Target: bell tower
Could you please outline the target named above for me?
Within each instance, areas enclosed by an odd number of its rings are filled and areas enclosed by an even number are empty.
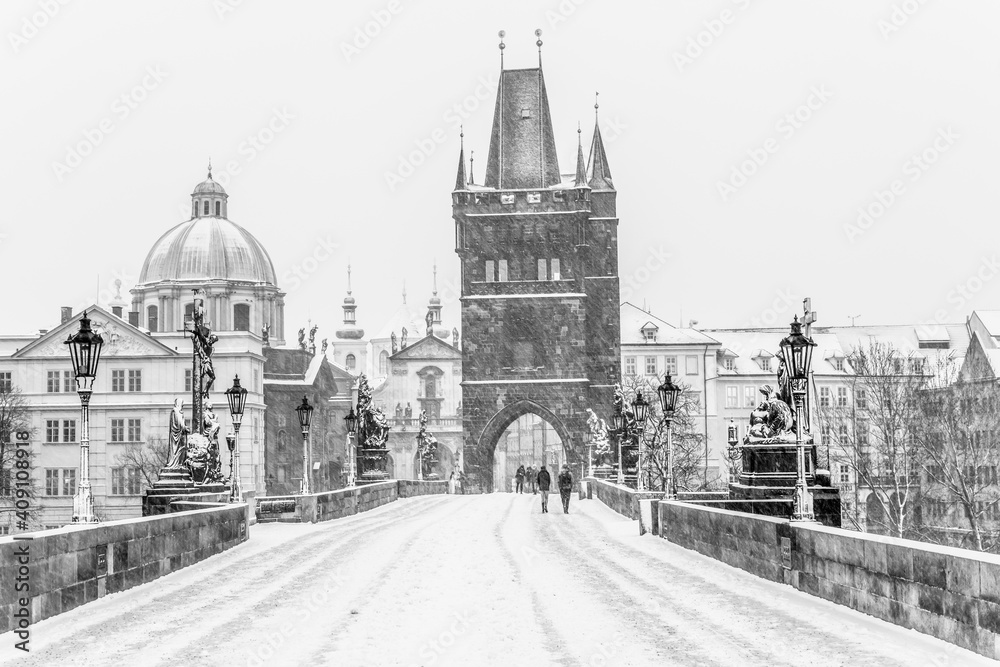
[[[605,414],[613,403],[613,385],[620,380],[620,341],[616,195],[598,124],[585,162],[581,130],[577,128],[577,158],[574,173],[560,174],[541,60],[541,31],[536,31],[539,66],[526,69],[503,69],[504,32],[500,31],[501,69],[484,183],[475,185],[471,167],[466,177],[463,132],[456,181],[452,196],[457,252],[461,262],[463,357],[463,409],[465,472],[471,484],[484,491],[493,489],[494,449],[508,425],[529,412],[539,415],[557,431],[575,476],[587,452],[586,408]]]

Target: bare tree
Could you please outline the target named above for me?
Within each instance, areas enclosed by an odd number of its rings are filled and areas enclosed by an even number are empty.
[[[1000,432],[1000,389],[995,378],[959,378],[957,366],[952,359],[941,363],[932,386],[919,393],[920,427],[916,431],[924,452],[923,466],[928,484],[925,506],[925,523],[939,522],[934,528],[940,537],[948,538],[956,533],[965,534],[964,546],[981,551],[996,551],[1000,546],[997,532],[988,530],[989,519],[997,515],[1000,499],[994,495],[998,480],[998,459],[995,439]],[[959,516],[952,516],[951,507],[957,507]]]
[[[118,466],[134,468],[139,469],[145,488],[151,487],[158,478],[159,472],[166,465],[170,455],[169,441],[161,437],[151,437],[144,443],[128,443],[115,459]]]
[[[700,410],[697,395],[688,385],[674,381],[683,390],[679,396],[671,422],[671,438],[674,458],[672,470],[674,487],[680,491],[704,490],[705,486],[704,475],[704,435],[697,432],[694,415]],[[622,388],[627,404],[633,400],[637,391],[641,391],[649,404],[649,414],[640,441],[642,456],[642,473],[648,481],[647,488],[651,490],[668,491],[668,453],[666,429],[655,384],[643,377],[624,376]]]
[[[919,475],[924,461],[923,448],[916,437],[919,408],[915,399],[918,391],[927,385],[930,377],[922,357],[899,350],[890,343],[873,341],[867,345],[855,348],[848,358],[853,372],[853,400],[844,405],[839,404],[840,398],[829,397],[829,405],[823,405],[822,396],[817,411],[820,434],[838,462],[845,463],[853,470],[859,486],[869,488],[868,504],[878,511],[865,512],[856,501],[847,517],[855,527],[899,537],[916,537],[919,530]]]
[[[36,501],[37,493],[34,482],[33,465],[34,452],[29,452],[28,456],[19,453],[14,440],[18,431],[31,431],[28,410],[29,405],[18,387],[0,387],[0,515],[8,516],[8,523],[13,520],[9,518],[15,515],[21,520],[26,519],[29,524],[37,523],[39,509]],[[27,509],[23,509],[24,503],[20,503],[22,509],[18,509],[18,500],[27,500]]]

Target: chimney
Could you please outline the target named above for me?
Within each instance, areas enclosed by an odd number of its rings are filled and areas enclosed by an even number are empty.
[[[123,306],[112,306],[112,314],[120,319],[124,319],[123,316]]]
[[[139,325],[139,311],[130,311],[128,314],[128,321],[130,325],[138,327]]]
[[[61,315],[60,324],[65,323],[72,318],[72,307],[63,306],[60,310],[61,310]]]

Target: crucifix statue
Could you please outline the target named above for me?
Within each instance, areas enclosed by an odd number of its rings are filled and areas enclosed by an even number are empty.
[[[804,334],[807,338],[811,338],[811,324],[818,320],[816,312],[811,309],[811,298],[805,298],[803,301],[803,315],[802,322],[804,325]]]

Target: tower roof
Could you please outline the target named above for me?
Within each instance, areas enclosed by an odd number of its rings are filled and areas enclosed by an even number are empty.
[[[593,140],[588,161],[588,183],[593,190],[614,190],[614,187],[600,130],[599,122],[595,117],[595,126]]]
[[[574,183],[576,187],[588,186],[587,179],[586,167],[582,149],[582,132],[578,125],[578,150],[576,171]]]
[[[457,172],[455,190],[457,191],[466,189],[467,182],[465,169],[464,150],[464,128],[460,133],[460,153]]]
[[[485,181],[485,186],[501,189],[546,188],[561,182],[546,90],[541,66],[529,69],[502,70],[495,107]]]

